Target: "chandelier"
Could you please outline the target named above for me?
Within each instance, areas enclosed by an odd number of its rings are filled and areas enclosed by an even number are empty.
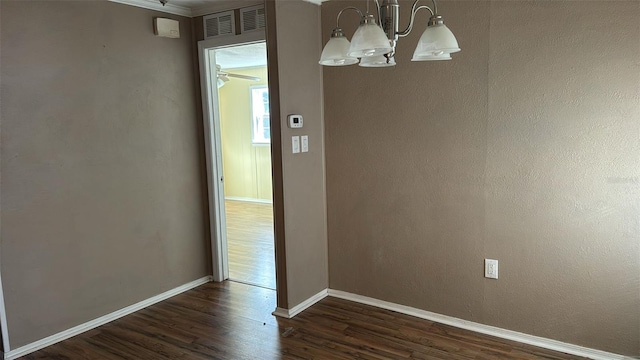
[[[416,0],[412,6],[409,24],[405,30],[399,31],[399,5],[398,0],[382,0],[382,4],[375,0],[377,14],[364,13],[358,8],[351,6],[343,8],[337,15],[336,26],[333,30],[329,41],[323,49],[319,63],[325,66],[344,66],[358,63],[364,67],[384,67],[395,66],[395,50],[398,39],[410,34],[413,29],[416,13],[423,9],[428,10],[431,14],[426,27],[416,47],[411,61],[451,60],[451,54],[460,51],[456,38],[444,23],[443,17],[439,15],[436,0],[432,0],[433,8],[426,5],[417,6],[420,0]],[[340,17],[347,9],[357,12],[360,17],[360,23],[350,43],[340,26]]]

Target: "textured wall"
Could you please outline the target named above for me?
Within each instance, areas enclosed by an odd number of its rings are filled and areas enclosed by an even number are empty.
[[[224,170],[225,184],[224,188],[226,197],[249,199],[271,200],[272,187],[271,170],[271,153],[269,144],[253,145],[252,140],[251,97],[250,92],[251,86],[267,85],[267,71],[266,67],[251,69],[223,69],[226,71],[237,74],[260,77],[261,81],[250,81],[231,78],[219,91],[223,164]]]
[[[274,4],[276,28],[268,28],[268,37],[277,34],[277,58],[269,57],[269,67],[277,66],[279,97],[274,100],[273,91],[271,101],[278,101],[280,117],[284,208],[284,227],[286,260],[287,300],[289,309],[328,287],[327,260],[326,198],[324,170],[324,129],[322,109],[322,70],[317,63],[321,51],[320,20],[320,6],[300,0],[276,0],[267,2],[270,10]],[[309,152],[297,154],[291,153],[291,139],[292,135],[309,135]],[[304,129],[289,129],[286,124],[287,114],[303,114],[304,120]],[[278,214],[276,208],[276,237],[278,226]],[[279,307],[284,304],[279,299]]]
[[[1,1],[1,117],[2,273],[11,345],[13,349],[150,297],[208,274],[207,257],[205,190],[201,181],[203,148],[200,120],[196,115],[196,97],[193,73],[191,23],[189,19],[180,18],[181,39],[158,38],[153,35],[152,18],[164,14],[109,2],[52,1]]]
[[[418,15],[417,32],[400,41],[395,69],[324,68],[330,287],[521,332],[628,355],[640,356],[640,62],[640,1],[591,1],[587,3],[567,1],[440,1],[440,12],[464,49],[448,62],[413,63],[409,60],[424,24],[425,14]],[[340,7],[363,3],[334,1],[323,4],[323,35],[326,42]],[[483,258],[500,260],[500,280],[483,279]],[[357,20],[345,12],[341,23],[350,37]],[[614,26],[597,26],[602,18],[615,19]],[[404,22],[410,2],[402,1]]]

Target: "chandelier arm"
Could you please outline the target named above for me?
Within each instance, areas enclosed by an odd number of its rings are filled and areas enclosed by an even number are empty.
[[[420,10],[423,9],[428,9],[432,16],[433,16],[437,13],[428,6],[424,5],[417,7],[415,7],[419,0],[416,0],[412,9],[411,15],[410,22],[407,28],[403,31],[398,33],[399,38],[400,37],[405,37],[410,34],[413,28],[416,13]],[[435,0],[433,0],[434,2],[435,4]]]
[[[340,28],[339,23],[340,18],[344,11],[349,10],[353,10],[357,12],[360,16],[361,20],[364,16],[364,15],[361,11],[361,10],[355,7],[351,6],[350,6],[342,9],[338,14],[336,20],[337,28]]]
[[[374,0],[374,1],[376,5],[377,11],[377,15],[378,25],[381,26],[382,26],[381,9],[380,4],[378,0]]]

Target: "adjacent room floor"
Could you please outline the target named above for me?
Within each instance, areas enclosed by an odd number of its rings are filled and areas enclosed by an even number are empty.
[[[80,335],[26,356],[22,359],[266,359],[489,359],[583,359],[577,357],[483,335],[389,311],[330,297],[319,302],[292,319],[275,318],[271,313],[275,307],[275,291],[245,284],[227,281],[222,283],[209,283]]]
[[[228,200],[224,202],[226,206],[227,233],[230,279],[271,289],[276,289],[275,272],[275,263],[273,217],[273,209],[271,204]]]

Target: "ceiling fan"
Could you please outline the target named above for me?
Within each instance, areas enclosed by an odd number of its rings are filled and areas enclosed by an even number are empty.
[[[258,81],[262,80],[258,77],[239,74],[230,73],[221,70],[221,66],[220,65],[216,65],[217,80],[217,84],[218,88],[222,87],[226,82],[230,81],[230,78],[235,78],[252,81]]]

